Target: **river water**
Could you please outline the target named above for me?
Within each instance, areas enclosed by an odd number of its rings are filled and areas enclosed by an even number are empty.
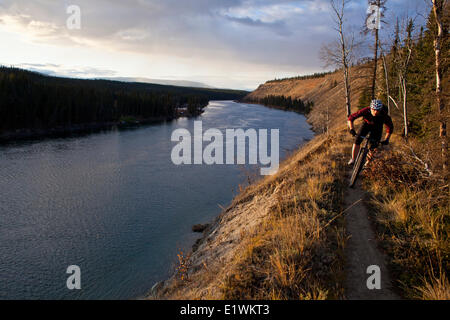
[[[190,231],[193,224],[209,222],[221,212],[219,205],[226,207],[238,192],[238,185],[246,183],[248,172],[260,172],[254,168],[243,169],[243,165],[174,165],[171,160],[171,152],[176,143],[171,141],[171,133],[178,128],[185,128],[193,133],[194,121],[202,121],[204,131],[210,128],[217,128],[225,133],[225,129],[249,128],[280,129],[280,154],[282,158],[314,135],[303,115],[259,106],[228,101],[212,101],[201,116],[195,119],[182,118],[174,121],[124,130],[110,130],[88,135],[16,143],[0,146],[0,299],[131,299],[144,295],[154,283],[167,277],[173,270],[178,252],[188,250],[198,236]],[[81,269],[81,290],[69,290],[66,285],[67,267],[75,264]]]

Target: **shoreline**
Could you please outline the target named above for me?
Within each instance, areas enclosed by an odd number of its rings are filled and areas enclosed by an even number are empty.
[[[250,101],[244,100],[242,100],[237,102],[242,103],[256,105],[260,105],[271,109],[275,109],[283,111],[292,112],[296,112],[294,113],[300,114],[304,116],[308,119],[308,113],[302,112],[296,109],[291,109],[286,107],[274,105],[267,105],[257,102]]]
[[[46,129],[17,129],[19,130],[5,132],[0,134],[0,145],[16,142],[30,140],[37,140],[49,138],[67,137],[65,136],[88,134],[116,128],[120,129],[125,128],[134,127],[142,125],[174,120],[175,118],[153,118],[155,119],[150,119],[134,124],[124,124],[119,121],[115,122],[110,122],[90,123],[80,124],[63,127],[58,127]]]
[[[102,122],[94,123],[87,123],[43,129],[18,129],[14,131],[9,131],[0,133],[0,146],[16,142],[39,140],[49,138],[69,137],[73,135],[80,135],[97,133],[105,130],[124,129],[136,128],[142,126],[172,121],[185,117],[196,117],[200,115],[204,112],[204,107],[198,115],[188,116],[179,114],[171,117],[156,117],[144,119],[138,119],[133,123],[129,123],[121,121]]]
[[[207,243],[210,237],[212,237],[222,227],[223,221],[222,221],[231,211],[235,210],[237,205],[239,204],[239,200],[245,192],[241,192],[233,197],[230,203],[225,207],[223,207],[221,212],[203,225],[204,227],[201,232],[192,231],[193,233],[197,233],[200,235],[191,246],[190,255],[193,255],[198,251],[202,244]],[[177,272],[172,272],[168,277],[153,284],[153,286],[144,294],[133,299],[138,300],[146,300],[153,299],[157,300],[161,299],[160,294],[170,283],[176,280]],[[257,105],[271,109],[276,109],[288,112],[294,112],[305,117],[306,122],[311,126],[310,130],[313,134],[311,140],[319,135],[318,131],[310,121],[308,114],[302,113],[297,111],[275,106],[268,106],[260,103],[235,100],[232,102]],[[288,163],[292,156],[292,155],[286,155],[284,159],[280,159],[280,169],[287,163]],[[304,143],[299,144],[295,150],[300,151],[310,140],[310,139],[302,141]],[[190,256],[190,263],[199,265],[198,261]],[[257,185],[259,180],[254,182]],[[196,228],[195,224],[192,228]]]

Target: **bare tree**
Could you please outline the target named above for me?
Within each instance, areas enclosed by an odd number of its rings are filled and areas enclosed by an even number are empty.
[[[386,86],[386,92],[387,102],[388,114],[390,114],[390,92],[389,75],[389,71],[387,65],[386,57],[384,53],[383,46],[381,45],[380,44],[381,56],[383,63],[384,74],[385,78]]]
[[[447,0],[432,0],[433,10],[434,16],[437,28],[437,33],[434,33],[434,49],[435,53],[436,87],[436,102],[438,109],[440,128],[441,150],[441,154],[443,161],[443,169],[445,170],[447,166],[447,140],[445,112],[445,106],[442,95],[442,81],[441,83],[443,72],[441,62],[441,49],[444,39],[448,35],[444,35],[443,28],[443,20],[444,10],[447,4]]]
[[[413,51],[413,36],[414,24],[413,19],[405,19],[405,23],[404,21],[401,33],[399,30],[398,22],[397,22],[395,38],[393,44],[393,63],[396,75],[398,77],[399,97],[398,97],[402,104],[403,109],[404,129],[404,135],[407,139],[409,133],[408,126],[408,89],[407,82],[410,63]],[[388,88],[387,96],[389,100],[393,102],[397,109],[400,103],[395,100],[390,94]],[[382,49],[381,49],[385,71],[387,69],[386,62]],[[387,71],[386,74],[386,79],[387,85],[389,87]]]
[[[407,88],[407,79],[408,71],[412,53],[412,43],[413,45],[412,37],[412,33],[414,26],[413,21],[409,20],[406,28],[406,32],[407,36],[406,37],[405,46],[403,49],[404,54],[403,55],[404,59],[401,62],[399,75],[399,81],[403,99],[404,126],[404,135],[407,139],[408,135],[408,122],[407,93],[408,93]]]
[[[391,92],[390,76],[389,75],[390,71],[388,61],[392,60],[392,56],[396,56],[396,54],[388,51],[390,50],[385,50],[384,46],[388,46],[391,45],[391,40],[388,40],[386,44],[381,41],[379,43],[380,54],[383,66],[385,84],[386,88],[386,96],[388,112],[390,115],[391,111],[391,100],[390,96]],[[392,46],[394,52],[398,47],[397,42],[399,41],[394,40]],[[398,39],[398,17],[397,22],[396,34],[395,39]],[[394,104],[398,110],[398,107],[394,101]],[[391,59],[388,57],[391,56]]]
[[[335,29],[339,34],[339,40],[331,43],[322,47],[320,53],[321,59],[325,62],[327,66],[334,66],[341,67],[343,71],[344,85],[346,104],[346,113],[348,117],[351,113],[351,91],[349,78],[350,76],[349,71],[349,67],[353,58],[353,52],[356,46],[353,34],[349,39],[346,35],[344,29],[344,18],[345,6],[348,4],[349,0],[329,0],[334,13],[333,19],[335,23]]]
[[[386,4],[387,0],[368,0],[369,7],[375,6],[378,8],[375,12],[377,21],[376,25],[373,29],[369,29],[366,23],[364,31],[367,33],[373,31],[374,36],[375,40],[374,49],[374,63],[372,79],[371,95],[373,100],[375,98],[376,86],[377,71],[378,61],[379,36],[379,31],[380,27],[379,23],[381,23],[381,18],[384,17],[384,13],[386,9]],[[374,12],[369,11],[367,16],[367,20],[372,19]]]

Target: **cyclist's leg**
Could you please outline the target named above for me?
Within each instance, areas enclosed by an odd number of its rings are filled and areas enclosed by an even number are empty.
[[[369,147],[370,151],[368,154],[367,159],[367,163],[368,163],[372,160],[377,148],[379,145],[381,139],[383,126],[382,124],[380,125],[375,125],[371,126],[370,131],[371,132],[370,139]]]
[[[355,161],[360,149],[360,146],[363,140],[363,138],[362,137],[367,135],[370,131],[370,125],[369,125],[365,122],[364,122],[359,131],[355,139],[355,140],[352,151],[352,160]]]

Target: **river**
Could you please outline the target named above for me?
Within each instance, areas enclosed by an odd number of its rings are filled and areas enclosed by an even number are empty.
[[[203,114],[195,119],[182,118],[168,122],[125,130],[108,130],[93,134],[16,143],[0,146],[0,299],[132,299],[146,294],[154,283],[167,277],[173,271],[178,251],[187,251],[199,235],[191,232],[192,225],[209,222],[221,212],[220,206],[226,207],[237,193],[239,184],[246,184],[246,173],[255,168],[243,169],[243,165],[174,165],[171,160],[171,152],[176,143],[171,141],[171,133],[178,128],[186,128],[193,133],[194,121],[202,121],[204,131],[210,128],[225,129],[249,128],[280,129],[280,157],[284,157],[314,135],[304,116],[296,113],[228,101],[211,101]],[[67,267],[75,264],[81,269],[81,290],[69,290],[66,285]]]

